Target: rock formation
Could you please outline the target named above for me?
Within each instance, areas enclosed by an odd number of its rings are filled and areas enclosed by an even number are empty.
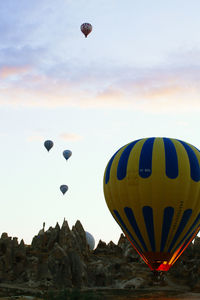
[[[182,286],[191,291],[200,292],[200,238],[196,237],[194,241],[183,254],[170,271],[164,276],[163,280],[156,281],[149,269],[122,233],[116,246],[112,241],[107,244],[100,240],[95,250],[90,251],[86,241],[85,232],[79,220],[70,230],[67,221],[64,220],[61,228],[57,222],[55,228],[50,227],[47,231],[41,229],[38,235],[34,236],[31,245],[25,245],[23,239],[19,244],[17,238],[8,237],[7,233],[2,233],[0,240],[0,284],[16,284],[24,287],[47,290],[51,288],[100,288],[132,289],[149,288],[157,284],[161,286],[169,287]]]

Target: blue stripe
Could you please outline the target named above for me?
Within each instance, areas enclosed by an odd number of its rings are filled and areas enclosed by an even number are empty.
[[[153,146],[155,138],[148,138],[144,143],[141,152],[139,163],[139,174],[142,178],[146,178],[150,176],[152,172],[152,158]]]
[[[153,215],[153,211],[151,207],[149,206],[144,206],[143,209],[143,213],[144,219],[146,226],[146,228],[148,235],[152,250],[153,251],[155,251],[155,245],[154,228]]]
[[[183,231],[188,222],[190,217],[192,213],[192,209],[188,209],[184,211],[183,215],[178,228],[174,237],[172,241],[168,250],[168,252],[172,252],[171,251],[174,246],[180,235]]]
[[[118,180],[121,180],[126,177],[128,161],[129,157],[131,151],[135,145],[139,140],[137,140],[135,141],[130,143],[123,151],[120,157],[117,169],[117,176]]]
[[[200,180],[200,172],[199,163],[195,153],[191,147],[186,143],[182,141],[179,140],[179,141],[184,147],[188,155],[190,166],[190,171],[191,177],[195,182],[196,180],[196,182]]]
[[[193,146],[199,153],[200,151],[200,150],[194,146]]]
[[[176,256],[172,262],[173,265],[173,263],[176,258],[184,248],[190,240],[195,233],[195,232],[198,228],[199,227],[200,230],[200,224],[194,231],[193,229],[193,231],[187,239],[182,245],[179,251]],[[174,253],[176,251],[175,249]]]
[[[137,236],[145,251],[148,251],[145,243],[139,229],[133,212],[131,208],[127,207],[125,207],[124,210],[130,224],[135,232],[135,233]]]
[[[106,170],[105,183],[107,184],[109,182],[110,176],[110,172],[112,164],[113,161],[118,152],[123,148],[121,147],[111,158],[109,162]]]
[[[187,237],[190,233],[189,240],[194,233],[192,231],[192,234],[190,234],[192,230],[193,231],[195,232],[199,225],[198,223],[200,222],[200,212],[199,214],[195,220],[192,225],[183,238],[175,249],[175,251],[176,251]]]
[[[160,250],[162,252],[164,251],[165,245],[167,240],[171,225],[174,213],[174,208],[172,207],[166,207],[164,211],[163,221],[162,230],[162,234]]]
[[[163,138],[165,149],[165,160],[166,174],[169,178],[173,179],[177,177],[178,175],[178,162],[176,149],[172,141],[168,138]]]
[[[113,210],[114,214],[116,215],[117,219],[121,225],[121,226],[126,232],[131,239],[133,243],[141,253],[143,253],[142,249],[140,247],[133,237],[132,235],[126,226],[121,217],[118,211],[117,210]]]

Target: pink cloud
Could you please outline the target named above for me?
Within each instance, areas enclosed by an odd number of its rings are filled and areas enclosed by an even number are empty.
[[[40,142],[45,140],[43,136],[39,134],[34,134],[30,135],[27,139],[28,142],[31,142],[40,141]]]
[[[1,79],[5,79],[14,75],[15,76],[21,75],[27,73],[30,69],[30,67],[28,66],[5,66],[1,68],[0,69],[0,77]]]
[[[20,106],[29,107],[45,107],[49,108],[60,107],[106,108],[133,109],[154,112],[161,112],[176,111],[178,112],[200,110],[200,88],[198,70],[192,67],[182,68],[157,68],[148,70],[136,70],[136,73],[131,69],[121,72],[113,72],[113,78],[109,72],[108,78],[101,72],[94,77],[91,84],[85,84],[85,77],[76,79],[57,78],[53,76],[42,74],[26,67],[16,68],[8,68],[4,67],[1,74],[2,84],[0,91],[0,105]],[[18,78],[14,81],[8,79],[9,74],[23,74],[23,76]]]
[[[82,139],[83,137],[79,135],[72,133],[62,133],[61,135],[60,133],[60,138],[64,140],[71,141],[77,141]]]

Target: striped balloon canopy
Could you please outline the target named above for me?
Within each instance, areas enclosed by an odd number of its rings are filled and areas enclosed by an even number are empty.
[[[194,238],[200,229],[200,153],[198,149],[190,144],[180,140],[169,138],[144,138],[132,142],[119,149],[111,158],[106,167],[104,177],[104,193],[107,205],[111,213],[134,248],[152,270],[161,271],[168,271]]]
[[[85,36],[87,39],[87,37],[90,33],[92,30],[92,25],[89,23],[83,23],[80,28],[82,32]]]

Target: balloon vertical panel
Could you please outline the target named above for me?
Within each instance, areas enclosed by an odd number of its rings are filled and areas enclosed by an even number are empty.
[[[143,193],[145,193],[147,199],[151,203],[151,194],[148,193],[148,189],[144,190],[141,188],[141,184],[138,170],[139,168],[139,162],[141,150],[146,140],[144,139],[136,142],[133,147],[130,154],[128,159],[127,170],[127,176],[122,180],[126,183],[126,187],[128,191],[128,196],[125,206],[132,209],[132,213],[130,210],[126,209],[126,219],[128,214],[129,220],[134,219],[134,224],[131,225],[129,221],[128,222],[132,231],[132,227],[136,228],[137,233],[135,237],[138,243],[141,247],[143,251],[147,250],[150,246],[150,242],[147,234],[143,216],[142,209],[144,205],[143,198]],[[138,201],[133,201],[133,194],[136,200]],[[137,225],[140,224],[140,226]]]

